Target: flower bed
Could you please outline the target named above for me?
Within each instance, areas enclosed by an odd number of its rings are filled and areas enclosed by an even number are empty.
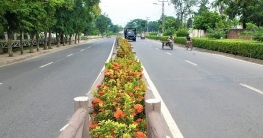
[[[106,63],[104,73],[104,79],[102,83],[97,86],[98,90],[93,91],[94,97],[92,102],[93,112],[89,115],[91,116],[90,133],[91,137],[96,138],[146,138],[146,129],[147,131],[144,100],[146,89],[146,83],[142,80],[143,71],[141,63],[135,59],[135,56],[132,51],[131,44],[126,40],[120,37],[117,38],[119,47],[117,51],[117,55],[115,59],[109,61],[109,63]]]

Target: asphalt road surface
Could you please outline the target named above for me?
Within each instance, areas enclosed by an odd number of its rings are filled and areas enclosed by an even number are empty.
[[[21,62],[0,68],[0,138],[53,138],[58,137],[60,129],[67,124],[74,111],[73,100],[76,97],[85,95],[91,87],[99,74],[109,55],[115,38],[108,38],[110,39],[97,40],[61,51],[45,55]]]
[[[150,40],[141,40],[139,39],[135,42],[131,42],[138,57],[143,64],[146,70],[177,125],[183,137],[188,138],[263,138],[263,91],[263,66],[234,59],[218,55],[195,51],[188,51],[181,47],[175,46],[172,51],[167,47],[161,50],[161,43]],[[114,38],[111,38],[92,42],[35,58],[0,68],[0,138],[51,138],[59,136],[59,131],[68,121],[73,113],[73,98],[85,95],[88,91],[100,72],[109,55]]]
[[[172,51],[169,47],[161,48],[161,43],[156,41],[146,39],[137,41],[132,43],[137,56],[143,64],[156,88],[166,105],[184,138],[263,138],[263,66],[258,64],[251,63],[239,60],[218,55],[195,51],[190,51],[176,45]]]

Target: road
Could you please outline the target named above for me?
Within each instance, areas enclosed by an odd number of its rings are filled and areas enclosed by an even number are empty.
[[[160,43],[152,40],[139,40],[136,42],[131,42],[138,57],[143,64],[151,80],[158,91],[164,103],[162,107],[166,106],[172,117],[169,123],[175,121],[183,137],[188,138],[261,138],[263,135],[263,91],[263,71],[263,66],[218,55],[195,51],[186,51],[184,48],[175,46],[171,51],[167,46],[162,51]],[[86,94],[97,77],[109,55],[114,38],[111,38],[102,40],[90,42],[82,45],[28,60],[0,68],[0,138],[50,138],[57,137],[61,128],[66,124],[73,113],[73,98]],[[165,118],[168,113],[164,113]]]
[[[143,64],[147,72],[171,114],[184,138],[263,138],[263,83],[263,66],[256,64],[243,61],[218,55],[195,51],[188,51],[184,48],[175,46],[172,51],[167,46],[162,51],[160,42],[145,39],[132,43],[137,56]]]
[[[73,108],[73,98],[80,96],[84,96],[89,90],[99,74],[109,55],[113,43],[115,38],[99,40],[97,40],[61,51],[49,54],[0,68],[0,138],[53,138],[59,136],[59,131],[63,126],[67,124],[74,111]]]

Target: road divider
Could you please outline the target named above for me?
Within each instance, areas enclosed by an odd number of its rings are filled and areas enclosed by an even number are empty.
[[[249,89],[259,93],[262,94],[263,94],[263,91],[260,90],[248,85],[240,83],[240,85],[245,87]]]

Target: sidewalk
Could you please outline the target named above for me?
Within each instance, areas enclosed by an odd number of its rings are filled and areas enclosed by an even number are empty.
[[[95,39],[91,39],[89,40],[80,40],[80,43],[74,44],[74,42],[73,41],[71,45],[64,45],[66,46],[61,45],[58,47],[55,45],[52,46],[52,49],[43,50],[43,48],[40,48],[40,51],[36,51],[36,49],[34,49],[34,53],[29,53],[29,50],[24,50],[24,52],[22,56],[20,52],[20,51],[15,52],[13,53],[13,57],[9,57],[8,54],[9,53],[1,54],[0,55],[0,67],[8,65],[24,60],[34,57],[40,56],[41,55],[50,53],[62,50],[82,44],[92,41],[97,40]]]

